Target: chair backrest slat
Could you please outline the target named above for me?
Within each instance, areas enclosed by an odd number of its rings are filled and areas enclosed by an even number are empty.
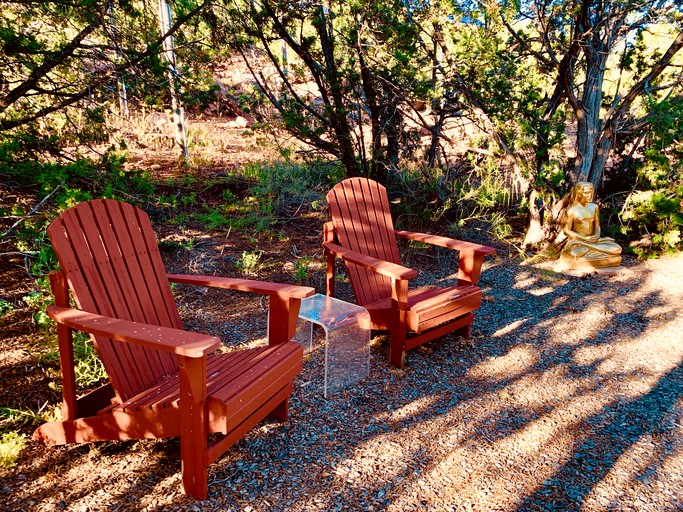
[[[386,261],[400,264],[400,258],[389,206],[388,196],[385,187],[374,181],[364,178],[349,178],[335,185],[326,196],[338,240],[341,245],[354,251]],[[391,296],[391,283],[388,277],[351,264],[347,264],[349,275],[358,304],[365,305]]]
[[[124,300],[131,303],[130,307],[131,315],[124,318],[150,324],[180,328],[182,325],[165,274],[156,242],[150,245],[145,238],[144,233],[156,240],[149,219],[145,213],[129,204],[112,201],[104,201],[93,204],[93,209],[99,220],[99,232],[107,243],[108,253],[114,259],[110,265],[116,269],[116,279],[126,282]],[[148,373],[155,383],[159,376],[167,374],[175,370],[177,363],[172,355],[154,350],[144,350],[148,365],[153,371]],[[160,270],[163,276],[161,281],[158,275]],[[121,315],[125,314],[123,307]]]
[[[127,204],[111,200],[95,200],[82,203],[62,213],[48,228],[48,233],[65,275],[77,306],[86,311],[123,319],[163,326],[181,328],[181,322],[163,266],[149,218],[144,212]],[[115,341],[97,336],[94,342],[119,398],[125,400],[154,384],[177,368],[177,358],[171,354]]]

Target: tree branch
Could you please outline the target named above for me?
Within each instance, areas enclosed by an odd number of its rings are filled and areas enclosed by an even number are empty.
[[[613,126],[618,120],[622,118],[633,102],[638,96],[644,92],[649,83],[650,83],[660,76],[669,65],[678,51],[683,47],[683,31],[681,31],[662,57],[652,66],[648,74],[632,87],[630,91],[625,95],[619,104],[612,107],[605,117],[605,126]]]
[[[63,181],[56,187],[44,198],[25,216],[21,218],[12,225],[6,232],[2,234],[2,238],[6,238],[17,227],[27,218],[34,214],[37,211],[63,186],[65,182]]]

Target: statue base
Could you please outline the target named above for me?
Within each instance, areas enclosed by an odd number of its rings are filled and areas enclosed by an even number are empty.
[[[592,270],[604,268],[618,267],[621,264],[622,258],[619,254],[615,256],[592,257],[572,258],[561,257],[557,262],[556,269],[561,270]]]

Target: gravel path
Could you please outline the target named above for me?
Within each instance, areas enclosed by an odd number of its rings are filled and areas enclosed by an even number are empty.
[[[381,336],[373,340],[370,376],[357,387],[323,399],[321,351],[313,352],[295,386],[289,423],[267,422],[256,428],[210,468],[209,500],[197,503],[181,495],[177,440],[137,441],[51,448],[30,444],[22,464],[0,480],[0,494],[7,510],[122,510],[331,511],[335,510],[570,511],[683,511],[683,312],[683,256],[643,262],[626,259],[623,273],[615,276],[569,277],[529,266],[521,266],[503,255],[489,262],[480,280],[486,297],[469,342],[448,337],[409,353],[405,370],[396,370],[387,364],[387,341]],[[205,310],[200,318],[218,327],[222,322]],[[190,294],[185,299],[184,315],[195,309]],[[257,301],[250,307],[259,314]]]

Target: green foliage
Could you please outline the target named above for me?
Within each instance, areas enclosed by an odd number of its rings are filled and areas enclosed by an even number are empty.
[[[199,222],[203,223],[208,229],[225,228],[232,226],[233,222],[231,218],[225,215],[220,209],[206,207],[206,213],[197,214],[196,218]]]
[[[628,197],[623,208],[621,218],[623,222],[622,233],[633,238],[641,238],[634,245],[633,249],[639,256],[646,257],[683,250],[683,163],[680,158],[683,154],[683,125],[679,122],[683,115],[683,101],[666,101],[650,105],[652,123],[643,162],[638,166],[636,188]]]
[[[302,256],[295,261],[294,268],[294,279],[298,282],[304,284],[307,280],[309,276],[308,268],[312,260],[306,256]]]
[[[506,236],[512,232],[506,221],[507,208],[510,202],[509,191],[504,182],[505,176],[493,159],[488,162],[478,162],[472,172],[453,174],[442,172],[435,175],[423,172],[419,169],[401,169],[400,173],[392,174],[388,189],[397,225],[418,229],[428,229],[436,223],[447,221],[455,231],[461,229],[471,221],[485,222],[495,236]]]
[[[19,455],[26,443],[27,439],[26,435],[13,431],[8,431],[0,435],[0,468],[8,469],[16,465],[16,461]]]
[[[45,195],[57,189],[54,199],[59,209],[64,209],[81,201],[97,197],[113,198],[117,199],[137,197],[141,200],[148,198],[155,190],[149,172],[137,170],[126,171],[123,166],[125,159],[124,154],[112,146],[99,160],[83,159],[68,163],[36,160],[28,154],[16,140],[0,140],[0,174],[23,185],[30,186],[40,185],[41,194]]]
[[[179,240],[160,240],[158,243],[159,248],[163,250],[172,250],[181,249],[187,251],[191,251],[197,244],[197,240],[193,238],[190,237]]]
[[[337,164],[321,161],[294,163],[286,161],[283,162],[261,163],[257,164],[253,163],[246,164],[243,170],[244,176],[255,181],[252,191],[253,196],[258,203],[262,211],[268,211],[277,214],[287,211],[293,205],[299,206],[303,204],[311,205],[315,200],[319,199],[320,192],[327,190],[335,183],[343,178],[344,173],[341,167]]]
[[[641,235],[642,244],[634,245],[634,250],[639,256],[648,257],[663,253],[679,251],[683,250],[683,241],[681,237],[683,230],[683,184],[679,179],[676,186],[654,190],[636,191],[631,194],[624,208],[622,219],[625,223],[623,227],[623,234]]]
[[[43,276],[57,268],[57,259],[46,236],[46,229],[56,214],[82,201],[96,197],[124,199],[130,202],[136,198],[141,201],[149,199],[155,189],[149,173],[137,170],[125,171],[123,166],[125,159],[122,153],[112,147],[97,160],[83,159],[66,163],[36,160],[31,157],[17,138],[0,140],[0,175],[11,181],[27,187],[31,187],[36,191],[37,199],[41,199],[51,193],[52,209],[43,209],[25,219],[13,233],[16,238],[15,244],[18,250],[34,256],[31,272],[36,276]],[[15,205],[16,215],[25,215],[29,212],[19,211]]]
[[[80,387],[91,387],[99,383],[108,379],[106,371],[93,345],[89,335],[81,332],[75,332],[73,338],[74,355],[75,369],[74,369],[76,384]],[[57,365],[59,362],[59,349],[53,341],[54,348],[40,355],[39,362],[45,364]]]
[[[242,253],[241,260],[235,263],[235,266],[239,269],[246,275],[255,275],[260,267],[260,262],[262,255],[262,251],[243,251]]]
[[[197,200],[195,190],[187,195],[185,195],[181,197],[181,201],[184,205],[189,206],[195,205]]]
[[[44,310],[53,303],[53,299],[51,295],[38,291],[33,291],[28,293],[29,294],[22,298],[29,308],[34,309],[34,320],[39,327],[45,329],[50,325],[51,321]]]
[[[0,20],[0,74],[11,87],[3,89],[3,119],[0,123],[0,132],[29,127],[36,134],[35,141],[51,141],[62,147],[104,142],[108,136],[105,112],[118,107],[120,86],[125,83],[127,96],[131,102],[146,104],[168,103],[167,64],[160,52],[158,14],[145,3],[136,0],[117,2],[24,2],[3,4]],[[196,67],[207,67],[205,44],[199,43],[203,38],[187,41],[183,29],[174,33],[179,43],[180,60],[197,64],[183,69],[183,76],[200,91],[211,88],[205,84],[205,73],[195,72]],[[179,27],[188,26],[207,9],[193,3],[179,2],[174,6],[180,11]],[[44,154],[48,149],[40,143],[30,147],[32,154]]]
[[[108,379],[107,373],[95,349],[89,336],[83,333],[75,333],[74,338],[74,358],[76,363],[75,370],[76,385],[85,387],[92,386]]]
[[[19,409],[11,407],[0,407],[0,418],[5,428],[19,429],[28,425],[34,425],[42,423],[61,419],[61,406],[57,405],[42,410],[37,412],[27,409]]]
[[[207,229],[223,229],[246,230],[256,233],[266,233],[272,230],[280,219],[291,214],[293,210],[314,209],[319,208],[322,193],[341,177],[340,166],[324,162],[294,163],[285,161],[269,163],[249,163],[245,165],[239,178],[241,183],[246,178],[248,186],[238,195],[230,189],[230,177],[215,185],[227,187],[220,193],[224,201],[211,205],[204,205],[204,212],[192,215],[192,220],[199,222]],[[182,202],[188,205],[193,204],[198,200],[194,192],[186,196]],[[175,202],[172,207],[177,208]]]
[[[14,310],[14,308],[11,303],[10,303],[3,299],[0,299],[0,318],[10,313]]]
[[[265,127],[280,126],[302,141],[340,160],[349,175],[368,174],[379,179],[388,166],[394,166],[400,153],[399,142],[408,132],[404,120],[411,110],[410,102],[415,99],[428,100],[433,88],[430,51],[421,39],[421,27],[400,0],[333,2],[323,8],[317,3],[292,4],[268,2],[236,1],[217,11],[220,26],[234,47],[253,68],[260,92],[250,97],[249,107]],[[265,77],[258,72],[267,64],[283,70],[281,41],[287,41],[288,69],[274,78]],[[319,92],[301,94],[298,81],[314,82]],[[355,129],[358,121],[368,122],[368,116],[375,120],[369,124],[372,134],[364,134]],[[269,62],[255,66],[251,61],[254,47],[261,49],[260,57]],[[371,150],[365,151],[365,139],[373,141]],[[410,9],[429,10],[427,6],[413,5]],[[276,107],[269,111],[264,100]]]

